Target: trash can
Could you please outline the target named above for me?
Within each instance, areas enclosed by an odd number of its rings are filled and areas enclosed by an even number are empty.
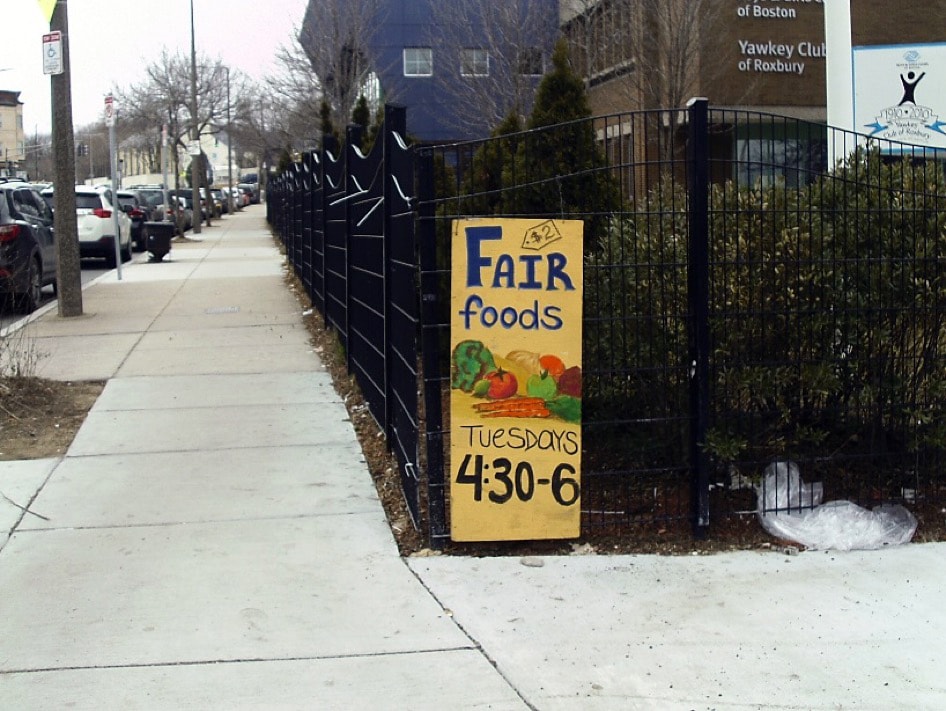
[[[144,229],[146,233],[146,249],[151,254],[150,261],[155,262],[160,262],[167,255],[171,248],[171,241],[176,231],[176,227],[175,223],[168,221],[149,221],[144,223]]]

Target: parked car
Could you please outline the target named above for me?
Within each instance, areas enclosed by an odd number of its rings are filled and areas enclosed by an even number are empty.
[[[30,313],[40,305],[42,287],[49,284],[56,288],[56,252],[54,236],[52,211],[34,187],[25,182],[0,178],[0,289],[5,301],[11,303],[19,312]]]
[[[249,191],[251,204],[256,204],[260,203],[260,190],[259,183],[240,183],[237,187]]]
[[[75,197],[80,258],[103,258],[110,269],[118,265],[115,253],[115,223],[117,214],[119,247],[121,261],[130,260],[132,255],[131,228],[131,219],[119,208],[115,209],[115,198],[110,187],[104,186],[75,186]],[[46,189],[42,194],[52,208],[55,204],[55,195],[52,189]]]
[[[119,190],[117,196],[119,205],[131,220],[131,237],[133,248],[142,252],[145,248],[144,222],[150,219],[150,210],[139,199],[137,191],[127,190]]]
[[[169,205],[166,210],[163,204],[159,206],[161,213],[161,219],[165,219],[175,222],[181,232],[187,231],[193,227],[193,213],[189,205],[193,202],[179,195],[173,190],[168,190],[168,199]]]
[[[164,190],[162,185],[132,185],[128,189],[134,192],[146,210],[148,220],[152,220],[159,221],[163,219],[163,215],[159,207],[164,203]]]
[[[202,203],[200,207],[199,212],[195,209],[193,195],[191,189],[183,189],[179,191],[171,191],[171,193],[181,201],[185,209],[189,210],[192,216],[191,227],[198,218],[198,214],[201,221],[206,218],[206,212]]]
[[[209,197],[208,192],[205,188],[199,188],[202,206],[206,210],[209,206],[212,218],[219,218],[222,213],[222,206],[221,202],[214,194],[213,190],[209,191]]]
[[[225,190],[218,188],[212,188],[210,192],[215,202],[219,207],[220,214],[225,214],[229,212],[229,202],[225,194]]]

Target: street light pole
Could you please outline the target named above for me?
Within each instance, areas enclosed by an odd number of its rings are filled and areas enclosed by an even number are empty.
[[[232,149],[231,126],[230,89],[230,76],[229,67],[225,67],[226,74],[227,106],[227,141],[228,163],[228,190],[227,197],[228,213],[232,215],[234,211],[232,171]]]
[[[199,148],[199,126],[197,114],[197,85],[195,31],[194,26],[194,11],[193,0],[190,0],[191,59],[191,73],[190,77],[191,89],[191,123],[192,141]],[[199,158],[200,154],[191,155],[191,180],[193,207],[197,217],[193,221],[192,230],[194,234],[200,234],[202,221],[200,210],[201,206],[200,201],[198,172],[200,164]]]

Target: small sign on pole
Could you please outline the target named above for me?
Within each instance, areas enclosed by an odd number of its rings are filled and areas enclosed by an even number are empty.
[[[64,70],[63,63],[62,40],[62,33],[59,31],[54,31],[43,35],[43,66],[44,74],[49,75],[55,75],[62,74]]]
[[[105,97],[104,119],[106,127],[113,127],[115,124],[115,120],[114,101],[113,96],[110,94]]]

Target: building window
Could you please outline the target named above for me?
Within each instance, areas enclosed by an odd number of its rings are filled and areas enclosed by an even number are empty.
[[[432,76],[433,72],[432,55],[432,49],[428,48],[405,48],[403,53],[404,71],[404,76]]]
[[[519,50],[518,61],[519,74],[530,76],[539,76],[544,73],[542,52],[540,48],[533,47]]]
[[[735,143],[735,167],[736,177],[747,185],[767,187],[782,181],[787,187],[798,188],[808,184],[823,170],[826,164],[827,146],[824,140],[806,140],[791,138],[782,139],[737,139]]]
[[[464,76],[489,76],[489,55],[487,50],[483,49],[470,48],[462,50],[461,61],[461,74]]]

